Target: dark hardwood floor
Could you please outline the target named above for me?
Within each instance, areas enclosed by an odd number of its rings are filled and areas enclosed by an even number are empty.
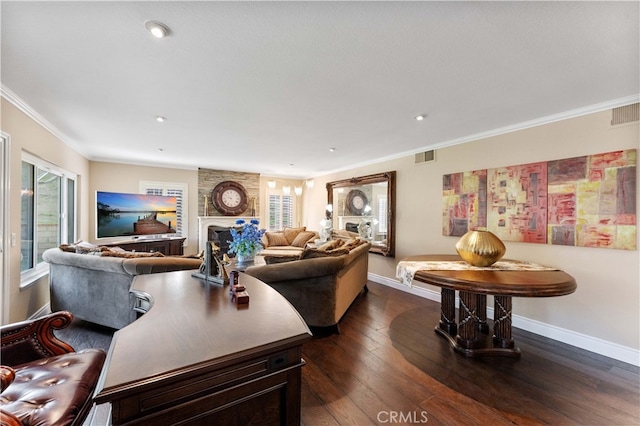
[[[302,424],[308,426],[327,425],[412,424],[447,425],[537,425],[640,425],[640,368],[514,328],[514,339],[523,352],[520,359],[498,358],[466,358],[453,352],[446,341],[432,331],[440,316],[439,303],[370,282],[369,292],[358,297],[341,322],[339,335],[317,336],[304,346],[303,355],[307,365],[303,368],[302,407]],[[106,348],[112,331],[77,321],[71,328],[58,333],[78,349],[90,346]]]

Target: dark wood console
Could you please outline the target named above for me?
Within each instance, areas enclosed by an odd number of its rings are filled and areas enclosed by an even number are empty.
[[[250,304],[237,306],[231,299],[229,287],[204,282],[191,276],[192,270],[137,276],[132,285],[132,292],[145,295],[152,303],[147,313],[133,323],[115,333],[94,399],[97,404],[110,404],[112,425],[237,424],[300,424],[302,346],[312,335],[300,316],[282,296],[263,282],[241,273],[240,280],[250,295]]]
[[[104,244],[100,244],[109,247],[120,247],[125,250],[129,251],[144,252],[160,252],[165,255],[170,256],[174,256],[183,255],[183,245],[186,238],[184,237],[168,237],[170,238],[145,239],[147,238],[129,240]]]

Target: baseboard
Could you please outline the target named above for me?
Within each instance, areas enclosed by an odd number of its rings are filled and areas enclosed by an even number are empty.
[[[589,351],[636,366],[640,366],[640,351],[598,338],[562,328],[518,315],[513,314],[512,319],[512,323],[514,327],[574,346]],[[418,287],[409,287],[402,284],[397,280],[371,273],[368,273],[368,279],[374,282],[441,303],[440,291],[435,291]],[[493,317],[493,308],[488,306],[487,313],[489,317]]]
[[[37,311],[29,317],[29,320],[31,320],[39,318],[50,313],[51,312],[50,307],[50,303],[48,303],[43,306]]]

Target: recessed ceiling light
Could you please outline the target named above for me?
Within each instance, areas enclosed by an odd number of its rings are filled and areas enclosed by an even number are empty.
[[[155,21],[145,21],[145,27],[154,37],[158,38],[162,38],[168,36],[170,32],[169,28],[165,25],[159,22]]]
[[[161,116],[157,116],[156,119],[157,122],[162,122],[166,121],[166,117]]]
[[[158,148],[158,151],[162,153],[163,151],[164,153],[164,149],[162,148]]]
[[[419,121],[423,121],[426,117],[426,115],[422,114],[420,115],[414,116],[415,120]]]
[[[336,150],[336,148],[332,147],[333,148],[329,148],[330,153],[331,152],[335,152]]]

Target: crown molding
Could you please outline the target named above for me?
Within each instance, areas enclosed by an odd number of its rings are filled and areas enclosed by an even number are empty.
[[[414,155],[423,151],[439,149],[471,142],[513,132],[582,116],[635,103],[640,102],[640,94],[631,95],[559,113],[520,123],[441,142],[425,146],[418,149],[394,154],[374,160],[351,165],[347,167],[304,176],[287,176],[287,178],[294,178],[307,179],[354,169]],[[69,138],[2,83],[0,83],[0,95],[56,137],[82,155],[90,159],[82,150],[80,146]],[[149,165],[143,162],[133,162],[130,164]],[[110,161],[97,159],[94,161]]]
[[[4,85],[0,83],[0,96],[6,100],[53,135],[64,143],[83,155],[86,155],[80,151],[78,144],[75,143],[54,125],[31,107],[22,99],[16,94]]]
[[[360,163],[341,168],[306,176],[307,179],[350,170],[357,168],[373,165],[417,154],[429,150],[434,150],[472,142],[500,135],[561,121],[603,111],[640,102],[640,94],[636,94],[559,113],[520,123],[445,141],[440,142],[425,146],[415,150],[401,152],[374,160]]]
[[[428,149],[437,149],[479,140],[504,134],[549,124],[611,109],[618,107],[640,102],[640,94],[628,96],[583,107],[555,114],[550,115],[516,124],[451,140],[432,145]],[[423,151],[419,150],[412,153],[412,155]]]

